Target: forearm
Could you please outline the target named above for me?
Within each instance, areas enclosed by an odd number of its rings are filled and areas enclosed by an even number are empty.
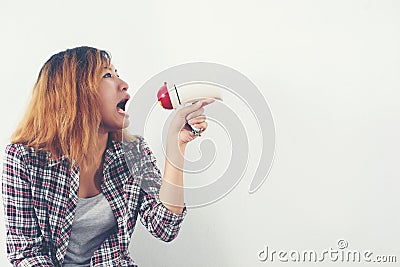
[[[186,144],[178,144],[178,142],[172,142],[167,142],[166,158],[163,178],[162,183],[159,194],[161,202],[163,203],[166,208],[175,213],[180,214],[183,212],[184,201],[183,180],[184,155],[186,147]]]
[[[196,125],[196,128],[205,130],[207,127],[207,123],[205,122],[204,109],[203,107],[215,101],[214,99],[205,99],[207,100],[198,101],[194,104],[180,109],[176,114],[170,125],[167,137],[167,145],[165,167],[159,195],[161,201],[167,209],[175,213],[181,214],[184,210],[183,170],[184,160],[184,154],[187,143],[195,139],[196,136],[187,125],[190,120],[192,124]]]

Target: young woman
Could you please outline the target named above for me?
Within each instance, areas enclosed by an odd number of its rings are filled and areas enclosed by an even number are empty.
[[[79,47],[54,54],[42,67],[33,90],[32,98],[24,117],[14,133],[6,150],[3,167],[2,189],[6,220],[8,260],[15,266],[136,266],[129,255],[128,246],[138,217],[151,234],[166,242],[173,240],[177,235],[186,212],[182,187],[184,154],[187,143],[197,137],[185,126],[186,122],[203,131],[207,128],[203,106],[212,103],[212,99],[200,101],[178,111],[170,124],[167,139],[165,171],[163,176],[156,164],[156,159],[142,136],[129,134],[125,129],[129,123],[129,117],[125,110],[126,103],[129,99],[128,84],[120,78],[107,52],[92,47]]]

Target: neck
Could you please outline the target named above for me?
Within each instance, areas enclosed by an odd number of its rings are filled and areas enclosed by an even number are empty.
[[[81,168],[82,171],[92,171],[97,169],[102,166],[101,165],[103,160],[103,156],[107,146],[108,138],[108,132],[101,132],[99,129],[98,138],[97,148],[95,154],[95,161],[92,163],[95,165],[82,165]]]
[[[108,138],[108,132],[103,131],[99,130],[98,137],[98,146],[99,150],[98,152],[101,156],[105,151],[107,146]]]

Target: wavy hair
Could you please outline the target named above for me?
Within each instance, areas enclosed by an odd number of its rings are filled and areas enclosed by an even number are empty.
[[[95,163],[98,139],[98,132],[101,120],[98,102],[98,87],[103,69],[111,64],[111,55],[106,51],[84,46],[65,50],[54,55],[42,66],[32,92],[32,97],[25,114],[11,138],[11,143],[22,143],[37,150],[44,150],[51,153],[51,158],[56,159],[62,156],[67,156],[71,161],[76,161],[84,167]],[[135,138],[123,129],[109,134],[109,139],[113,140],[122,141],[123,136],[129,139]]]

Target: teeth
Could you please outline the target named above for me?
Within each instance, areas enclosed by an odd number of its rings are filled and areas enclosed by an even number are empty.
[[[122,114],[126,114],[126,112],[122,109],[119,107],[117,107],[117,112]]]

